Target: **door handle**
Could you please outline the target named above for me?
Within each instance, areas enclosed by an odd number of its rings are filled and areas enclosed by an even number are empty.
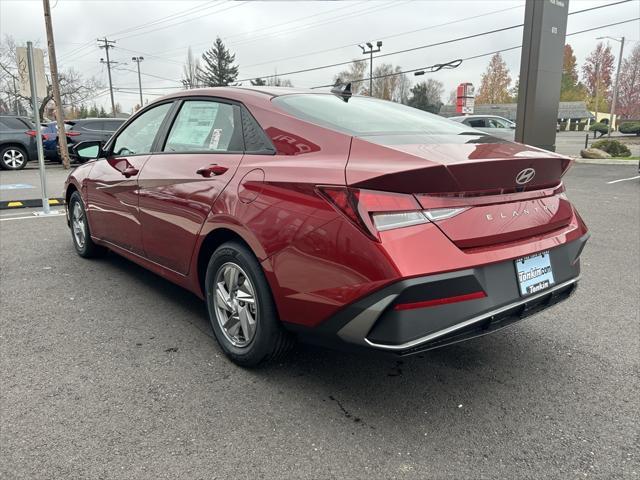
[[[206,178],[213,176],[217,176],[225,173],[229,169],[226,167],[215,164],[213,164],[208,166],[199,168],[196,172],[197,174],[201,175]]]
[[[138,174],[139,172],[139,170],[133,167],[128,167],[121,173],[127,178],[129,178]]]

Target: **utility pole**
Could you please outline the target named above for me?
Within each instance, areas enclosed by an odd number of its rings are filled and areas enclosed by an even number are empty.
[[[99,59],[101,63],[106,63],[108,71],[108,77],[111,103],[112,107],[112,116],[115,117],[116,113],[113,91],[111,72],[111,63],[109,56],[109,49],[115,47],[115,41],[110,41],[105,37],[101,39],[96,40],[103,43],[99,43],[99,48],[104,48],[106,53],[106,62],[105,62],[103,58]]]
[[[600,67],[599,60],[597,60],[596,63],[596,74],[595,97],[595,122],[598,123],[598,118],[599,100],[599,96],[600,74]],[[595,137],[595,131],[594,133],[594,139]]]
[[[140,62],[144,60],[145,59],[141,56],[137,56],[139,57],[132,57],[132,61],[136,62],[137,64],[137,69],[139,85],[140,104],[140,108],[144,107],[143,106],[143,98],[141,82],[140,63]]]
[[[369,50],[366,50],[364,46],[359,45],[364,55],[370,55],[370,62],[369,67],[370,65],[369,86],[369,96],[373,96],[373,54],[381,51],[382,41],[377,41],[375,50],[371,42],[367,42],[366,45]]]
[[[610,111],[610,119],[608,127],[608,133],[607,135],[609,139],[611,135],[612,126],[616,108],[617,104],[617,100],[619,83],[619,77],[620,73],[624,46],[625,40],[624,36],[620,38],[608,37],[598,37],[597,40],[604,39],[610,39],[616,41],[620,43],[620,48],[614,88],[611,108]]]
[[[64,117],[60,90],[54,39],[50,7],[49,0],[43,0],[44,13],[48,48],[50,70],[54,101],[56,106],[56,120],[58,133],[57,138],[63,165],[65,169],[70,169],[70,163],[64,124]]]

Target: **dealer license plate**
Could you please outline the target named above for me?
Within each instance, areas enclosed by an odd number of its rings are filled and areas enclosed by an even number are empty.
[[[518,259],[515,262],[517,277],[520,290],[520,295],[524,297],[544,290],[555,284],[550,258],[549,251],[544,251]]]

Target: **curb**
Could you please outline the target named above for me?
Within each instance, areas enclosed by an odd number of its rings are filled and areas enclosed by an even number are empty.
[[[578,163],[590,164],[611,165],[627,165],[632,166],[636,165],[637,160],[608,159],[588,159],[577,157],[571,157]]]
[[[23,208],[35,208],[42,207],[42,199],[27,199],[25,200],[18,200],[4,201],[0,202],[0,210],[12,209]],[[64,205],[66,199],[62,198],[50,198],[49,201],[49,205]]]

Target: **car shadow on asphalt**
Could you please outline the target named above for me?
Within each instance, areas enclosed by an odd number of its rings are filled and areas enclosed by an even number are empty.
[[[502,401],[510,392],[536,389],[531,385],[522,386],[522,379],[533,379],[532,385],[544,385],[544,376],[548,374],[539,365],[553,363],[562,368],[561,360],[553,358],[560,355],[549,342],[537,338],[535,329],[527,328],[527,320],[508,329],[480,338],[403,358],[369,353],[352,353],[300,343],[285,358],[257,369],[249,370],[230,365],[236,375],[246,375],[258,381],[266,381],[284,391],[299,394],[301,389],[309,389],[312,393],[327,392],[324,401],[335,403],[336,408],[349,419],[359,422],[366,416],[386,414],[379,405],[389,405],[389,400],[398,400],[406,396],[414,398],[417,392],[429,404],[447,404],[482,401]],[[144,286],[151,294],[170,299],[184,313],[183,317],[209,337],[202,339],[210,344],[213,358],[218,355],[221,361],[227,361],[213,337],[204,302],[191,293],[115,254],[109,254],[103,261],[127,276],[133,276],[135,284]],[[366,411],[355,414],[348,409],[357,404]],[[532,391],[525,396],[536,394]]]

